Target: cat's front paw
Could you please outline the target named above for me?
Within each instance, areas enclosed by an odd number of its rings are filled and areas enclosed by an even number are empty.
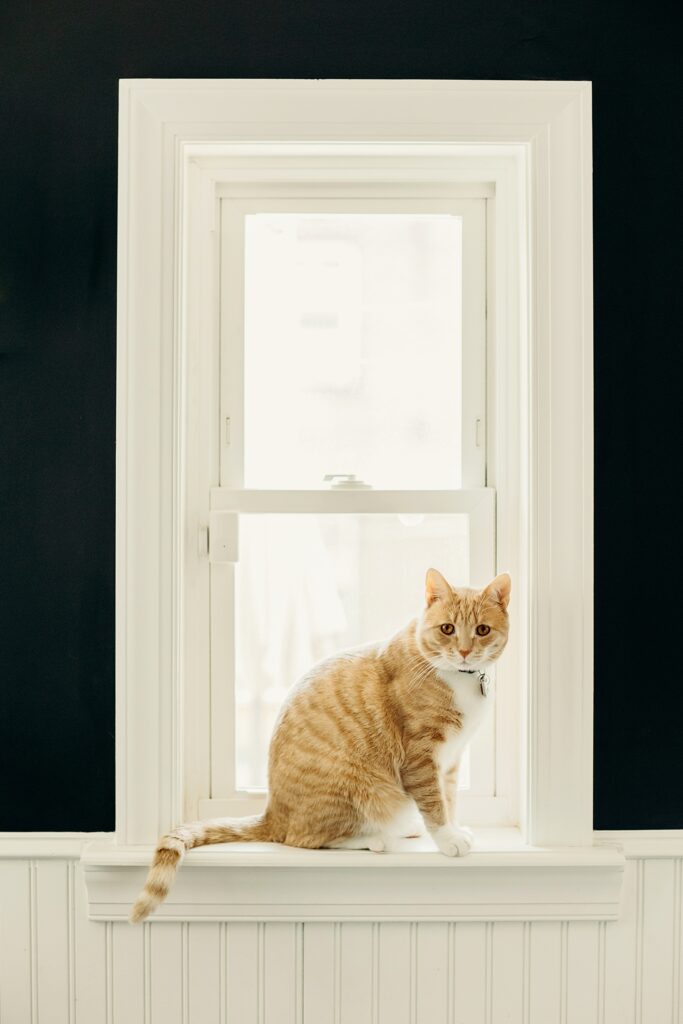
[[[473,839],[469,829],[455,828],[446,826],[433,832],[433,838],[440,852],[449,857],[465,856],[471,851]]]

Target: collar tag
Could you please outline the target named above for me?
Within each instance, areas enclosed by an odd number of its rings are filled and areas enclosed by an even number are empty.
[[[486,673],[475,669],[459,669],[458,671],[463,674],[479,674],[480,687],[481,693],[483,697],[487,697],[490,689],[490,680]]]

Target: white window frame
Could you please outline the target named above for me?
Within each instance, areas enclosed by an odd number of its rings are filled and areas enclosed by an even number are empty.
[[[617,915],[623,857],[592,843],[592,499],[592,272],[590,84],[577,82],[293,81],[122,81],[121,87],[119,226],[117,504],[117,828],[115,845],[84,854],[93,917],[122,918],[142,874],[127,868],[145,863],[158,834],[182,819],[188,780],[197,777],[194,716],[207,714],[208,701],[187,698],[197,667],[186,639],[207,610],[195,544],[202,511],[191,503],[206,483],[204,462],[194,458],[186,424],[210,413],[210,402],[186,389],[188,363],[203,359],[201,338],[215,331],[210,254],[218,233],[193,241],[199,223],[213,227],[217,201],[206,166],[230,155],[238,182],[258,149],[292,166],[301,145],[326,143],[335,159],[355,143],[380,164],[388,143],[405,146],[394,166],[419,165],[423,181],[491,182],[495,189],[495,263],[487,313],[494,332],[492,404],[488,416],[488,465],[497,482],[497,560],[514,574],[514,629],[504,668],[527,681],[522,707],[521,832],[457,862],[429,853],[377,855],[354,852],[272,850],[195,850],[160,916],[170,919],[468,919],[607,919]],[[319,871],[335,871],[336,905],[322,907]],[[249,908],[236,909],[234,891],[249,892]],[[367,888],[382,875],[381,899]],[[288,870],[308,865],[306,880]]]
[[[212,221],[221,227],[218,242],[202,261],[199,249],[212,227],[202,228],[198,212],[187,212],[196,229],[197,246],[188,263],[215,282],[221,299],[220,322],[198,342],[208,354],[202,365],[212,367],[211,346],[220,345],[220,396],[205,425],[215,431],[220,420],[222,436],[218,449],[194,417],[186,426],[196,460],[208,453],[207,473],[212,480],[209,536],[211,631],[187,637],[193,666],[192,695],[196,697],[199,646],[211,643],[210,692],[211,722],[187,741],[196,750],[195,769],[208,757],[196,786],[186,779],[183,818],[235,816],[262,812],[266,797],[235,789],[234,639],[230,627],[234,618],[234,562],[238,557],[238,516],[248,512],[395,513],[414,509],[423,513],[466,512],[470,527],[470,571],[474,583],[482,583],[495,576],[495,490],[486,488],[486,373],[487,201],[495,198],[494,184],[449,181],[456,158],[450,156],[443,182],[418,180],[425,167],[414,155],[399,168],[391,148],[372,159],[357,146],[345,147],[344,153],[313,151],[312,146],[300,146],[288,167],[282,159],[253,147],[248,168],[238,168],[228,149],[213,146],[209,153],[195,153],[197,189],[207,194],[206,202],[195,201],[194,210],[208,209],[212,194],[220,207]],[[244,489],[243,443],[244,273],[244,223],[248,214],[267,212],[350,212],[360,213],[447,213],[462,218],[462,484],[458,491],[326,491]],[[486,760],[484,771],[490,771],[491,796],[464,792],[459,797],[461,820],[474,825],[509,825],[517,823],[519,705],[519,685],[508,678],[494,717],[474,751]],[[209,373],[195,383],[197,395],[216,397],[215,386]],[[186,534],[206,528],[208,503],[199,522],[188,523]],[[203,792],[195,804],[186,798],[189,792]],[[187,308],[188,320],[196,320],[201,311]],[[230,443],[226,444],[227,412],[230,416]],[[200,510],[209,492],[197,494]],[[251,180],[231,181],[238,174]]]

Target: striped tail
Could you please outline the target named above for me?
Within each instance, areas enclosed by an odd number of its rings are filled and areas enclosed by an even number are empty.
[[[180,826],[161,838],[156,849],[144,888],[134,905],[129,916],[130,923],[136,923],[145,919],[166,897],[174,880],[178,866],[187,850],[197,846],[240,841],[269,841],[271,835],[264,815],[240,819],[218,819],[196,822]]]

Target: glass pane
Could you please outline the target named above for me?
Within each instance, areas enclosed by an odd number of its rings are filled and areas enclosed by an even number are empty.
[[[385,639],[401,628],[422,611],[425,570],[435,564],[454,584],[469,585],[469,517],[465,515],[336,515],[284,514],[280,515],[245,515],[240,518],[240,560],[237,567],[236,618],[236,782],[238,790],[265,788],[268,743],[280,705],[291,685],[320,659],[358,644]]]
[[[245,486],[257,488],[320,488],[325,474],[351,474],[375,488],[456,488],[461,486],[461,268],[462,218],[446,214],[300,214],[262,213],[245,217]]]

